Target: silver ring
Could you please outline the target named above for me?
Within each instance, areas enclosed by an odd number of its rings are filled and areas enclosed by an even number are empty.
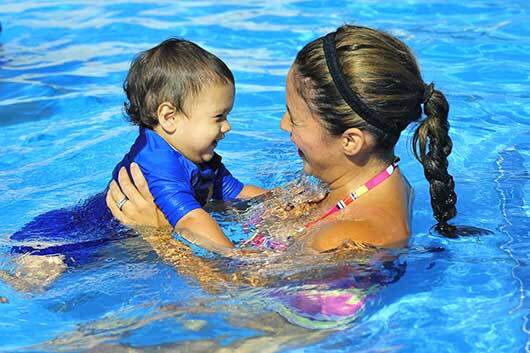
[[[126,198],[125,196],[124,198],[120,200],[117,203],[116,201],[116,205],[121,212],[122,210],[122,209],[125,204],[128,200],[127,196]]]

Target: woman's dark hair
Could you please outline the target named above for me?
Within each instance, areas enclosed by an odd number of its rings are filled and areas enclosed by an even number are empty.
[[[125,111],[131,122],[142,127],[153,128],[158,124],[157,115],[158,106],[164,102],[170,102],[176,107],[177,111],[183,112],[186,101],[195,96],[207,85],[216,84],[234,84],[234,78],[232,73],[224,62],[214,55],[193,43],[182,39],[170,38],[156,46],[137,55],[133,61],[123,85],[128,100],[124,103]]]
[[[346,101],[343,92],[339,92],[337,84],[331,74],[328,62],[330,58],[329,49],[324,50],[326,38],[319,38],[306,45],[297,55],[293,68],[296,89],[306,102],[313,113],[321,119],[324,126],[330,134],[337,136],[350,128],[358,128],[367,131],[373,135],[376,141],[376,147],[383,156],[393,156],[393,149],[399,138],[401,132],[412,122],[420,122],[413,138],[413,148],[416,158],[422,163],[426,177],[430,184],[431,203],[435,219],[439,222],[435,228],[447,237],[456,237],[456,228],[446,223],[456,215],[456,197],[453,178],[448,172],[448,158],[452,148],[452,142],[448,133],[449,128],[448,117],[449,105],[443,93],[424,83],[416,60],[410,49],[401,41],[389,34],[369,28],[349,25],[343,25],[334,34],[334,49],[342,75],[352,92],[370,111],[371,115],[375,115],[383,121],[386,128],[376,127],[361,116]],[[426,118],[422,120],[422,105]]]

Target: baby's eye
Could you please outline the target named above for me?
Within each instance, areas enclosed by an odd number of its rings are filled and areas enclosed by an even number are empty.
[[[219,114],[214,117],[215,118],[217,122],[221,122],[227,119],[228,115],[226,114]]]

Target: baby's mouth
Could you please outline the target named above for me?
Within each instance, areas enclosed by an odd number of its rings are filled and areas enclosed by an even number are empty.
[[[225,137],[223,136],[220,137],[214,140],[214,142],[212,144],[214,148],[218,145],[219,141],[220,141]]]

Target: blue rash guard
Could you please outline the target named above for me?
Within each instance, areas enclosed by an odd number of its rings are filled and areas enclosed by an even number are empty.
[[[152,130],[140,129],[140,134],[131,148],[114,170],[113,177],[116,181],[119,169],[124,166],[129,170],[130,164],[134,161],[139,164],[157,204],[173,226],[185,215],[194,209],[202,207],[209,199],[224,200],[235,198],[243,188],[243,184],[233,177],[221,162],[221,157],[216,153],[212,161],[197,166],[183,156]],[[92,262],[98,254],[101,244],[131,236],[131,232],[113,218],[105,202],[106,191],[95,195],[80,204],[47,212],[38,216],[9,238],[17,243],[11,248],[11,253],[27,253],[35,255],[64,255],[66,263],[71,266]]]
[[[203,207],[210,199],[219,200],[225,200],[235,199],[241,191],[244,185],[234,177],[230,173],[222,163],[219,155],[215,154],[211,161],[196,165],[185,157],[155,132],[149,129],[140,128],[140,133],[130,150],[116,167],[113,172],[113,179],[117,181],[119,169],[124,166],[130,173],[130,164],[136,161],[146,179],[155,202],[162,211],[173,227],[177,224],[179,220],[192,210]]]

